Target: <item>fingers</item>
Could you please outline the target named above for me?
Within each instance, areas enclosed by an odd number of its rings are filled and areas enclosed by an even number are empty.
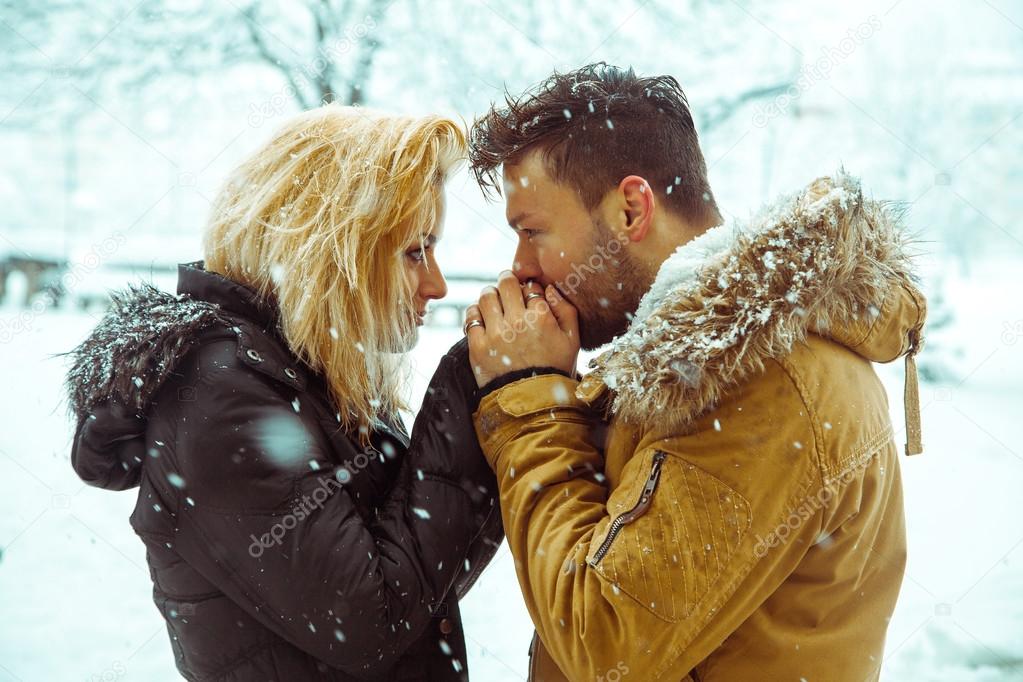
[[[578,316],[576,308],[567,301],[553,285],[548,285],[545,291],[545,298],[560,328],[565,334],[574,338],[578,338]]]
[[[478,305],[474,304],[467,307],[465,315],[465,320],[463,328],[463,333],[468,337],[473,338],[472,334],[483,334],[485,331],[482,315]]]
[[[524,298],[525,305],[527,310],[544,310],[547,306],[545,300],[543,287],[538,283],[532,280],[528,280],[522,287],[522,291]]]
[[[524,312],[525,306],[523,299],[524,294],[521,286],[518,280],[511,271],[506,270],[501,272],[498,278],[497,287],[500,296],[500,300],[504,313],[509,317],[514,318]]]
[[[520,285],[509,272],[501,273],[497,287],[490,286],[483,289],[478,303],[466,308],[466,333],[468,337],[469,355],[478,386],[483,386],[492,379],[517,369],[541,366],[557,367],[569,372],[574,371],[579,349],[577,313],[573,305],[552,286],[545,291],[542,285],[536,282],[527,282]]]
[[[542,328],[552,325],[557,325],[571,334],[575,331],[575,311],[571,304],[564,303],[565,312],[561,319],[551,314],[550,298],[546,296],[543,286],[537,282],[531,280],[521,285],[510,271],[503,271],[499,276],[497,287],[489,286],[482,290],[478,304],[467,309],[465,331],[468,336],[472,329],[481,325],[472,323],[472,319],[480,320],[483,330],[506,336],[520,332],[527,327],[532,328],[538,325]],[[479,316],[473,319],[470,314]]]
[[[504,313],[498,291],[494,286],[487,286],[482,290],[478,304],[478,309],[480,312],[485,326],[495,330],[500,330],[503,321]]]

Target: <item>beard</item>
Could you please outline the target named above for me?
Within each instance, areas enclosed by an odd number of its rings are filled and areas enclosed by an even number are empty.
[[[594,222],[593,237],[589,259],[575,268],[565,281],[556,285],[566,298],[577,308],[580,328],[580,345],[583,350],[592,350],[605,344],[626,331],[642,298],[653,282],[653,275],[626,251],[625,242],[614,234],[604,222],[598,219]]]

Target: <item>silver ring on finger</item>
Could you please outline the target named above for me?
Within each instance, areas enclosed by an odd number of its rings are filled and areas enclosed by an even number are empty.
[[[525,297],[525,302],[527,305],[531,301],[538,298],[544,298],[543,294],[535,292],[529,292]]]
[[[474,319],[469,321],[464,325],[463,330],[464,335],[467,335],[470,329],[477,326],[481,327],[485,326],[482,321],[478,319]]]

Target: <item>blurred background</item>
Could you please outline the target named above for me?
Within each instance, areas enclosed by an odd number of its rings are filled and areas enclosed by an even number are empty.
[[[413,113],[440,112],[471,122],[507,89],[515,93],[558,71],[601,59],[648,74],[672,73],[688,93],[719,204],[730,220],[743,220],[763,204],[841,166],[861,178],[870,196],[901,202],[922,250],[920,261],[932,312],[921,362],[925,455],[903,460],[910,541],[909,567],[881,666],[883,680],[1023,680],[1023,434],[1018,387],[1023,379],[1023,275],[1023,3],[1018,0],[863,0],[852,4],[798,0],[618,0],[548,3],[537,0],[94,0],[0,0],[0,377],[0,680],[178,680],[162,620],[152,603],[143,547],[127,525],[135,494],[89,490],[68,465],[72,432],[61,390],[64,352],[78,343],[102,314],[110,290],[141,279],[174,290],[176,263],[200,259],[200,237],[209,204],[228,171],[293,114],[328,100]],[[436,310],[416,352],[416,403],[440,355],[460,335],[459,310],[511,260],[515,242],[499,204],[488,203],[464,172],[449,186],[446,236],[437,253],[451,284],[450,306]],[[476,680],[525,680],[531,625],[519,597],[511,558],[505,546],[464,603],[470,672]],[[902,367],[882,367],[896,428],[901,429]]]

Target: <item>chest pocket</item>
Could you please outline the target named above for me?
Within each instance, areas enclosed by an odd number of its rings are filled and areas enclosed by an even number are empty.
[[[751,522],[750,504],[722,481],[692,464],[661,451],[639,455],[629,464],[621,485],[611,493],[607,506],[610,518],[593,536],[587,554],[587,564],[609,583],[615,592],[624,592],[663,620],[675,622],[688,617],[705,602],[734,559]]]

